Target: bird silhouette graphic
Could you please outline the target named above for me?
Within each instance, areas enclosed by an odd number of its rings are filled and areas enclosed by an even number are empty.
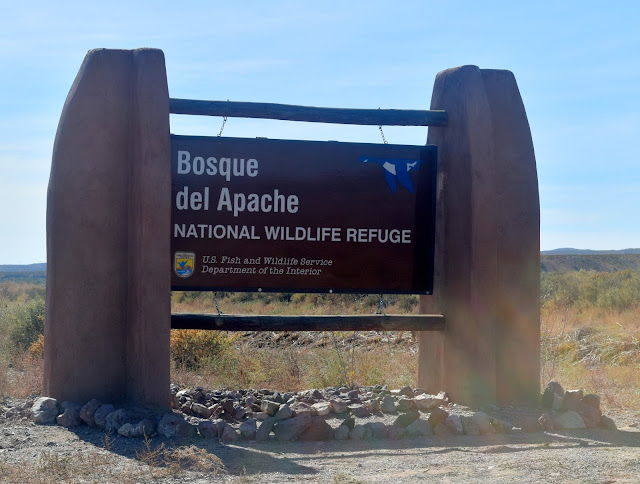
[[[409,174],[410,171],[418,168],[422,160],[404,159],[378,158],[362,156],[359,160],[364,163],[373,162],[381,165],[384,170],[385,179],[392,193],[396,193],[397,187],[397,181],[411,193],[414,193],[413,183]]]
[[[181,261],[177,261],[178,268],[176,270],[177,274],[181,276],[185,276],[192,273],[193,268],[192,268],[189,260],[183,260]]]

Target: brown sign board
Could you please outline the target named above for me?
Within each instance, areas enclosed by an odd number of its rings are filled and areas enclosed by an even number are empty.
[[[433,288],[436,158],[436,147],[400,145],[187,136],[171,135],[172,199],[171,238],[172,290],[206,290],[431,294]]]

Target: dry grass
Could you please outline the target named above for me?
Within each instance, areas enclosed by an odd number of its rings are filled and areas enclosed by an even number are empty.
[[[136,451],[136,456],[139,461],[146,464],[149,474],[155,479],[163,477],[175,477],[181,474],[185,471],[189,471],[205,473],[209,475],[217,475],[225,472],[225,467],[222,461],[215,455],[193,445],[173,448],[167,448],[164,443],[158,446],[154,446],[152,440],[145,435],[144,440],[144,448],[140,451]]]
[[[76,453],[68,455],[47,451],[42,453],[36,458],[12,462],[0,460],[0,481],[7,484],[50,484],[54,482],[113,483],[132,484],[139,481],[140,472],[135,472],[135,469],[118,466],[115,456],[98,450],[85,453]]]
[[[543,309],[542,314],[542,377],[543,383],[553,379],[558,381],[566,388],[579,388],[601,395],[604,409],[624,409],[636,412],[640,411],[640,382],[637,376],[640,370],[640,307],[621,311],[608,311],[597,308],[578,309],[574,308],[562,309]]]
[[[415,384],[417,377],[417,355],[405,346],[397,346],[383,343],[371,346],[355,346],[344,342],[344,337],[329,337],[325,347],[297,346],[283,344],[279,347],[256,347],[248,341],[237,341],[229,350],[213,359],[196,372],[174,364],[172,371],[171,380],[183,387],[203,386],[210,388],[274,388],[283,391],[296,391],[304,389],[356,384],[361,385],[387,384],[392,388]]]
[[[104,449],[90,449],[86,452],[63,453],[52,451],[41,452],[36,458],[9,461],[7,455],[0,456],[0,481],[4,484],[50,484],[54,482],[108,483],[131,484],[146,481],[149,476],[153,479],[180,477],[187,472],[205,473],[210,476],[225,473],[224,464],[217,456],[194,446],[168,448],[163,444],[155,447],[150,439],[145,437],[143,450],[136,452],[137,460],[124,462],[114,454],[110,453],[111,441],[107,435]]]
[[[25,398],[34,394],[40,394],[42,390],[43,366],[44,366],[42,358],[31,358],[26,350],[25,352],[17,355],[11,367],[0,358],[0,397],[8,395],[18,398]]]

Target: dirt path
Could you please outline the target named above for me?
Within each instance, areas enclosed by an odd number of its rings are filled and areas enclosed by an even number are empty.
[[[226,446],[199,438],[181,441],[177,450],[170,450],[175,441],[153,439],[149,448],[145,448],[145,441],[120,437],[106,438],[103,432],[85,427],[69,430],[56,426],[38,426],[27,420],[16,418],[0,423],[0,483],[42,482],[125,483],[162,483],[251,482],[270,483],[293,482],[438,482],[573,482],[604,483],[640,481],[640,432],[630,427],[617,431],[595,430],[576,431],[557,434],[515,432],[510,434],[486,436],[433,437],[398,441],[336,441],[309,443],[277,441]]]

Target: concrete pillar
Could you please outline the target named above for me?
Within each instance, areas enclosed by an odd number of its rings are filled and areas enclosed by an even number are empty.
[[[97,49],[87,54],[64,105],[54,145],[47,206],[47,297],[46,301],[44,394],[62,400],[86,401],[93,397],[107,402],[124,402],[169,407],[170,261],[170,166],[169,101],[163,52],[154,49],[124,50]]]
[[[513,76],[506,71],[484,71],[472,65],[442,71],[436,76],[430,109],[445,109],[450,120],[447,127],[429,129],[428,143],[438,145],[438,168],[434,296],[421,296],[421,313],[444,313],[447,324],[446,330],[441,334],[421,333],[418,384],[430,390],[447,390],[455,401],[479,404],[528,398],[539,390],[539,377],[534,377],[539,368],[539,314],[532,314],[539,301],[539,275],[534,278],[533,252],[536,246],[539,261],[539,210],[535,161],[526,115]],[[517,257],[519,244],[525,244],[527,256],[523,259]],[[514,183],[528,187],[523,195]]]

